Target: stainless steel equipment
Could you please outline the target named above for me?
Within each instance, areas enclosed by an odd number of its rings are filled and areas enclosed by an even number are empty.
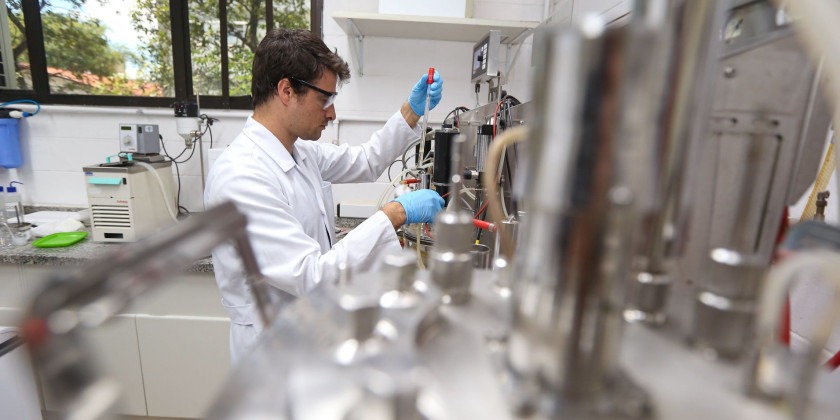
[[[772,5],[763,1],[739,1],[729,12],[723,27],[724,45],[716,83],[711,121],[704,148],[699,156],[702,165],[694,199],[691,237],[679,275],[683,284],[690,282],[696,285],[696,305],[691,334],[696,343],[723,356],[740,356],[750,342],[757,297],[760,292],[762,280],[770,264],[786,206],[794,204],[815,179],[832,114],[823,99],[824,84],[819,65],[810,64],[806,51],[795,39],[794,30]]]
[[[256,348],[237,368],[206,417],[210,419],[683,419],[837,419],[840,376],[817,370],[815,352],[831,327],[828,321],[820,325],[813,344],[799,357],[779,348],[775,335],[784,290],[806,268],[818,267],[826,278],[840,271],[838,252],[799,249],[802,254],[763,281],[782,207],[814,174],[813,142],[825,132],[827,119],[819,104],[820,76],[793,40],[787,16],[762,1],[649,0],[637,2],[627,26],[607,26],[599,18],[544,29],[533,102],[509,109],[512,115],[529,108],[527,129],[510,130],[492,138],[486,163],[493,167],[502,150],[521,156],[499,181],[489,174],[483,186],[503,193],[485,198],[517,221],[502,220],[507,240],[518,236],[516,252],[496,261],[493,270],[474,270],[470,253],[474,240],[469,216],[460,209],[466,167],[480,167],[469,160],[481,126],[495,123],[497,103],[463,114],[459,135],[445,133],[455,147],[448,186],[456,201],[437,220],[428,270],[417,270],[414,253],[388,256],[381,271],[351,274],[348,268],[336,283],[324,282],[273,318],[262,280],[251,284],[266,327]],[[76,334],[79,326],[98,324],[180,262],[186,262],[233,234],[252,277],[260,279],[244,233],[244,218],[229,208],[210,211],[200,222],[231,222],[223,227],[191,224],[129,249],[119,258],[58,280],[38,297],[23,328],[38,361],[72,412],[103,413],[113,395],[113,386],[96,376]],[[708,357],[710,348],[715,354],[751,356],[723,361]],[[799,240],[815,245],[830,242],[820,235]],[[688,222],[692,223],[688,242],[680,240]],[[722,69],[701,77],[717,61]],[[840,303],[825,318],[840,316]],[[685,344],[689,334],[700,347]],[[506,147],[519,139],[523,148]],[[757,328],[752,324],[760,301]]]
[[[498,77],[503,65],[501,58],[501,31],[497,30],[491,30],[486,36],[473,47],[473,53],[471,70],[471,83],[476,84],[487,82],[494,78]]]
[[[82,268],[60,271],[53,274],[44,288],[36,297],[28,310],[21,329],[35,364],[40,367],[43,387],[67,418],[95,419],[112,417],[110,411],[118,398],[120,385],[101,373],[83,338],[84,329],[98,326],[123,309],[131,302],[171,275],[187,268],[196,260],[206,255],[218,244],[229,241],[234,243],[243,261],[243,266],[262,322],[267,326],[275,316],[273,309],[266,300],[267,292],[263,290],[267,286],[261,275],[245,231],[246,218],[230,202],[192,217],[142,241],[126,245]]]

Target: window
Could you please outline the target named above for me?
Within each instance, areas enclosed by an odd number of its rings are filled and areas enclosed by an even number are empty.
[[[34,99],[42,103],[120,106],[169,106],[172,102],[193,99],[200,94],[201,107],[250,109],[250,69],[254,51],[269,27],[308,28],[321,34],[322,0],[6,0],[0,18],[0,101],[23,98]]]

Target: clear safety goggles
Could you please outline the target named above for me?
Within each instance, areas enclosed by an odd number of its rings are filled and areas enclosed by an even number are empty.
[[[325,110],[332,106],[339,92],[331,92],[320,88],[312,84],[302,80],[295,78],[289,77],[288,79],[290,80],[308,87],[326,96],[327,98],[323,106],[324,111]]]

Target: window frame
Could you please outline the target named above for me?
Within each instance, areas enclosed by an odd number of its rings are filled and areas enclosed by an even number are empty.
[[[192,80],[192,62],[189,29],[189,0],[169,0],[172,37],[173,70],[175,97],[157,97],[71,94],[54,94],[50,92],[45,48],[39,2],[38,0],[22,0],[22,7],[32,83],[32,89],[8,89],[0,88],[0,101],[4,102],[25,97],[43,104],[103,106],[146,107],[169,107],[175,102],[195,99]],[[201,108],[224,109],[252,109],[250,96],[229,96],[229,64],[227,34],[227,1],[219,0],[222,95],[200,95]],[[323,0],[310,0],[310,30],[323,37]],[[266,0],[266,28],[274,28],[273,0]]]

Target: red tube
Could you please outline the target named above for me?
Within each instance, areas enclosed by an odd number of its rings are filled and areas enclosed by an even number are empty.
[[[428,75],[427,84],[431,85],[434,81],[434,74],[435,70],[434,67],[430,67],[428,73]]]
[[[826,362],[826,367],[830,370],[836,370],[839,366],[840,368],[840,351],[837,352],[837,353]]]
[[[473,222],[474,226],[477,228],[490,231],[491,232],[495,232],[496,228],[494,224],[478,219],[474,219]]]
[[[405,184],[408,185],[413,184],[420,183],[420,180],[415,178],[409,178],[401,181],[401,184]]]
[[[782,313],[782,319],[780,320],[778,333],[779,335],[779,341],[786,346],[790,345],[791,312],[791,310],[789,294],[785,302],[785,306]],[[777,251],[773,263],[778,262],[775,260],[779,257],[778,246],[782,243],[789,226],[788,217],[789,215],[787,207],[785,207],[776,240]]]

